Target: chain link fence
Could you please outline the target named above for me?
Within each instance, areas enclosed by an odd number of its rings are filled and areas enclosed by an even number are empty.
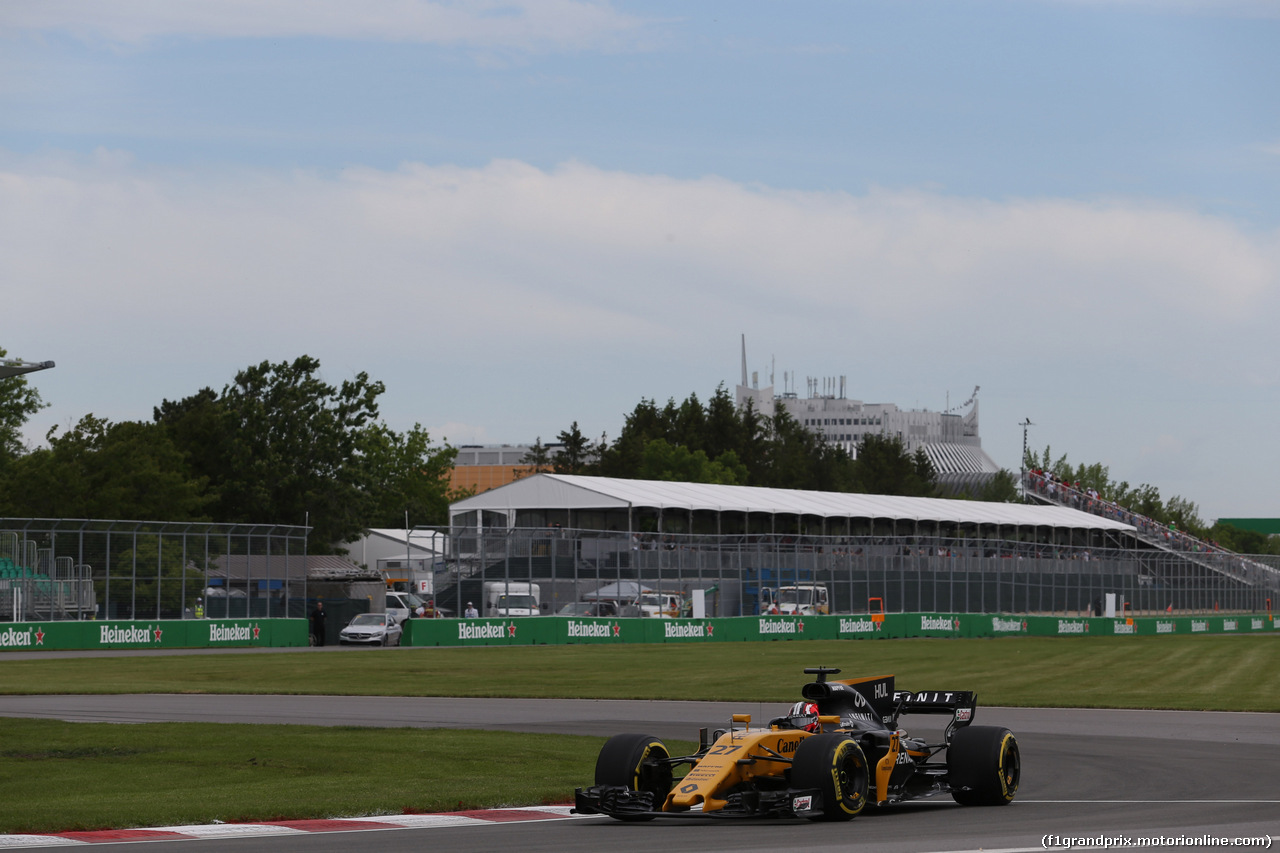
[[[1156,547],[1088,547],[976,537],[635,534],[551,527],[543,528],[439,530],[445,550],[425,573],[437,607],[461,616],[471,601],[488,616],[488,583],[512,594],[512,584],[528,584],[541,613],[571,612],[628,615],[688,614],[693,590],[703,590],[709,616],[756,615],[787,588],[824,595],[828,613],[858,614],[873,611],[1084,615],[1096,611],[1109,593],[1134,615],[1266,612],[1280,596],[1280,562],[1276,557],[1178,551]],[[300,617],[307,613],[307,532],[305,527],[83,520],[0,519],[0,620],[238,618]]]
[[[306,552],[308,528],[273,525],[144,522],[116,520],[0,519],[0,621],[108,619],[179,619],[199,616],[231,618],[299,616],[306,611]]]
[[[649,593],[679,597],[687,609],[692,590],[704,590],[710,617],[760,614],[782,588],[822,588],[831,613],[858,614],[884,607],[887,612],[927,612],[1085,615],[1101,608],[1108,592],[1134,615],[1267,611],[1280,593],[1280,575],[1274,558],[1142,548],[1090,548],[997,539],[929,537],[709,536],[670,534],[620,534],[551,528],[502,530],[454,530],[447,556],[436,564],[433,580],[438,603],[461,614],[466,601],[482,602],[486,583],[536,583],[542,614],[560,612],[564,607],[607,599],[617,607],[638,605],[637,596]]]

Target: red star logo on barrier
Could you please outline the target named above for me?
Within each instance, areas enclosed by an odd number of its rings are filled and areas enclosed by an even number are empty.
[[[260,640],[260,629],[259,625],[255,623],[252,630],[254,642]]]
[[[960,630],[960,621],[957,617],[953,621],[954,626],[954,630]]]
[[[36,642],[37,645],[43,645],[43,638],[45,637],[45,633],[43,632],[42,627],[37,627],[35,634]]]
[[[798,633],[803,633],[804,629],[804,624],[802,620],[796,620],[797,627]]]
[[[512,622],[507,626],[507,630],[510,638],[514,638],[516,634],[517,628],[516,623]]]
[[[158,626],[153,630],[154,636],[154,642],[159,643],[161,642],[162,633],[162,629]]]
[[[1084,628],[1086,632],[1088,632],[1090,628],[1090,623],[1086,621],[1084,625]]]
[[[708,637],[712,637],[714,630],[714,626],[708,623],[706,626],[706,633]]]
[[[1022,631],[1027,631],[1028,627],[1028,622],[1024,619],[1022,622]]]
[[[620,623],[613,623],[612,629],[614,637],[620,637],[620,630],[621,626]]]

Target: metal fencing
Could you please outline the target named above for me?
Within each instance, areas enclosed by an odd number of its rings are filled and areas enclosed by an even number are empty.
[[[307,527],[57,519],[0,519],[0,620],[155,619],[295,616],[305,612]]]
[[[1280,598],[1280,561],[1276,557],[1178,551],[1156,547],[1102,548],[1008,539],[911,536],[832,536],[640,534],[561,528],[440,530],[445,549],[429,573],[436,607],[460,616],[471,601],[486,613],[486,582],[537,584],[536,599],[544,615],[589,602],[608,603],[617,615],[640,615],[640,595],[657,594],[687,610],[694,590],[703,590],[709,616],[755,615],[772,595],[787,587],[822,589],[829,613],[857,614],[872,611],[1082,615],[1094,611],[1109,594],[1133,615],[1265,612]],[[88,520],[0,519],[0,620],[240,618],[297,617],[307,613],[307,534],[305,527]]]
[[[1158,548],[1086,548],[1026,541],[930,537],[703,536],[670,534],[623,534],[550,528],[499,530],[454,530],[447,558],[437,563],[434,579],[437,604],[460,613],[466,602],[483,600],[483,583],[536,582],[543,613],[556,613],[571,604],[608,598],[624,606],[629,595],[650,591],[681,597],[687,604],[692,590],[705,590],[709,616],[753,615],[760,612],[767,593],[787,587],[823,587],[831,613],[859,614],[883,606],[886,612],[930,612],[1082,615],[1100,608],[1108,593],[1115,594],[1117,605],[1136,615],[1266,611],[1280,595],[1280,577],[1274,558],[1172,551]]]

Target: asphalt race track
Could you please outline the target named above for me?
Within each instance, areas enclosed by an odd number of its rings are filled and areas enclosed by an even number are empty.
[[[627,851],[881,851],[1040,850],[1044,836],[1172,836],[1228,838],[1267,835],[1280,843],[1280,715],[1145,711],[979,708],[977,723],[1006,725],[1018,735],[1023,757],[1022,785],[1016,803],[1006,808],[964,808],[942,798],[888,808],[843,825],[804,822],[665,819],[632,825],[598,817],[474,826],[337,833],[200,841],[200,851],[339,851],[375,847],[382,853],[416,852],[428,845],[452,851]],[[204,721],[476,728],[603,735],[637,730],[669,738],[696,739],[698,726],[722,726],[733,712],[748,712],[759,722],[784,711],[782,706],[726,703],[344,697],[262,696],[131,695],[123,696],[0,696],[0,715],[111,722]],[[191,850],[191,841],[147,842],[147,850]],[[1220,850],[1225,846],[1196,844],[1181,849]]]

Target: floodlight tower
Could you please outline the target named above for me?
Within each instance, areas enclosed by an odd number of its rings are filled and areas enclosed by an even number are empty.
[[[1021,461],[1021,470],[1020,485],[1023,504],[1026,502],[1026,463],[1028,447],[1028,427],[1033,425],[1028,416],[1024,421],[1019,424],[1023,429],[1023,451]]]
[[[0,359],[0,378],[11,377],[46,369],[52,368],[56,365],[53,361],[37,362],[28,362],[18,359]]]

